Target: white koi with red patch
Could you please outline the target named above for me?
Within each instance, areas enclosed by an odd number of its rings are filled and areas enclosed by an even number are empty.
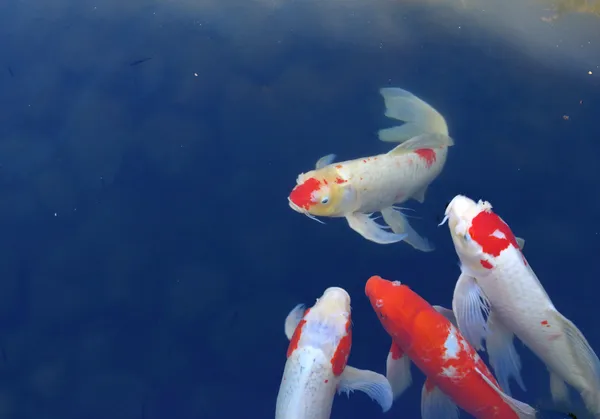
[[[448,148],[453,145],[444,117],[428,104],[405,90],[394,88],[385,88],[380,90],[386,105],[386,116],[404,121],[404,125],[378,131],[381,141],[402,143],[388,153],[334,163],[334,155],[325,156],[317,162],[316,169],[299,175],[297,179],[297,184],[288,197],[289,205],[295,210],[312,218],[316,216],[331,217],[345,217],[351,228],[369,240],[382,244],[393,243],[404,240],[418,250],[430,251],[434,248],[413,230],[403,214],[393,206],[411,199],[424,202],[426,189],[441,172],[445,164]],[[376,223],[371,216],[375,212],[381,212],[383,219],[392,231]]]
[[[384,375],[367,370],[360,370],[346,365],[352,342],[350,297],[346,291],[337,287],[331,287],[326,290],[313,307],[305,311],[303,305],[298,305],[289,313],[285,323],[285,333],[290,341],[286,363],[277,399],[275,419],[329,419],[336,391],[348,393],[355,390],[364,392],[381,406],[384,412],[390,409],[393,402],[392,388]]]
[[[515,335],[544,362],[550,373],[550,384],[552,396],[556,402],[568,402],[568,391],[565,382],[579,391],[588,409],[595,415],[600,416],[600,361],[579,329],[556,309],[544,288],[522,253],[523,241],[516,238],[507,224],[493,212],[491,204],[483,201],[476,202],[459,194],[449,204],[445,212],[453,242],[461,263],[461,273],[454,292],[453,307],[460,330],[477,349],[482,349],[482,341],[485,341],[491,364],[503,389],[509,393],[509,377],[513,377],[524,390],[524,385],[520,376],[521,362],[512,342]],[[487,322],[483,314],[488,313]]]

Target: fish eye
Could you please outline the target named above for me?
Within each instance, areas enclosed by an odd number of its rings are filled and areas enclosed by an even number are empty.
[[[464,240],[468,242],[471,242],[472,240],[472,238],[468,232],[466,232],[463,236]]]
[[[327,204],[329,201],[329,197],[325,196],[323,198],[322,196],[321,203],[322,204]]]

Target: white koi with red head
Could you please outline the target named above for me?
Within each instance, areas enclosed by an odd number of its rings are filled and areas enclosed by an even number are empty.
[[[426,190],[442,171],[446,160],[448,148],[453,145],[444,117],[428,104],[407,91],[396,88],[380,88],[386,107],[386,116],[406,122],[402,125],[380,130],[379,137],[381,141],[402,143],[388,153],[334,163],[335,155],[324,156],[316,163],[316,169],[299,175],[295,186],[288,197],[289,204],[291,208],[310,217],[345,217],[351,228],[369,240],[381,244],[404,241],[421,251],[430,251],[434,248],[413,230],[403,214],[394,206],[411,199],[424,202]],[[375,212],[381,212],[384,221],[392,231],[376,223],[371,216]]]
[[[556,402],[568,401],[568,391],[565,382],[579,391],[588,409],[600,418],[600,361],[579,329],[558,311],[522,253],[523,241],[516,238],[507,223],[492,211],[491,203],[483,201],[476,202],[466,196],[458,195],[447,206],[445,215],[461,266],[461,273],[454,292],[453,308],[460,330],[477,349],[481,349],[484,339],[491,364],[502,387],[509,393],[509,380],[512,376],[521,387],[525,388],[520,375],[521,364],[513,343],[515,335],[544,362],[550,373],[551,394]]]
[[[290,342],[287,354],[287,359],[277,399],[275,419],[329,419],[335,393],[359,390],[365,393],[373,399],[386,411],[390,409],[393,401],[391,386],[385,376],[368,370],[361,370],[348,366],[347,362],[352,343],[350,296],[343,288],[329,287],[317,301],[313,307],[307,310],[301,305],[296,306],[289,314],[285,323],[285,331]]]

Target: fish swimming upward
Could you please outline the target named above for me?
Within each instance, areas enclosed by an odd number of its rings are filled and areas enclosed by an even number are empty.
[[[387,377],[390,382],[396,399],[411,383],[411,359],[427,378],[422,390],[421,405],[422,419],[454,419],[458,417],[458,406],[478,419],[497,419],[536,418],[536,412],[534,408],[503,393],[495,379],[483,361],[454,325],[452,311],[438,306],[432,306],[407,286],[397,281],[392,282],[373,275],[367,282],[365,291],[382,325],[393,340],[387,361]]]
[[[401,211],[395,206],[411,199],[423,203],[428,186],[442,172],[449,148],[454,142],[448,135],[448,128],[444,117],[428,104],[407,91],[397,88],[381,88],[380,92],[384,99],[386,108],[385,116],[406,122],[402,125],[380,130],[378,134],[381,141],[402,143],[388,153],[335,163],[335,155],[324,156],[316,163],[316,169],[299,175],[295,186],[288,197],[290,208],[309,217],[344,217],[351,228],[370,241],[381,244],[395,243],[403,240],[420,251],[432,251],[434,246],[414,231]],[[373,216],[374,212],[380,212],[384,222],[389,226],[383,226],[375,222]]]
[[[329,419],[335,394],[357,390],[364,392],[379,404],[385,412],[391,408],[393,401],[392,389],[386,377],[373,371],[361,370],[346,365],[352,343],[350,296],[344,289],[336,287],[327,288],[322,297],[318,299],[313,307],[307,310],[301,305],[296,306],[287,316],[285,324],[285,332],[290,341],[287,353],[287,359],[277,399],[275,419]]]
[[[522,252],[524,242],[516,238],[508,225],[492,211],[492,204],[482,201],[476,202],[464,195],[457,195],[447,206],[443,223],[447,221],[457,254],[461,263],[461,274],[456,285],[452,304],[459,328],[464,335],[477,350],[481,349],[484,339],[491,365],[504,391],[510,394],[508,378],[513,377],[521,387],[525,388],[520,375],[521,363],[513,343],[513,335],[517,337],[544,362],[550,373],[550,389],[555,402],[568,402],[569,394],[565,381],[578,391],[587,407],[596,417],[600,417],[600,361],[579,329],[556,309]],[[486,321],[484,313],[488,314]]]

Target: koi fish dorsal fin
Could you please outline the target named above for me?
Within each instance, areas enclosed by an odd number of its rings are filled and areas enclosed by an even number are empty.
[[[437,305],[433,305],[433,307],[437,312],[441,314],[457,328],[458,328],[458,326],[454,312],[450,309]]]
[[[444,118],[439,112],[426,102],[409,92],[400,88],[381,88],[380,93],[383,97],[386,110],[385,116],[404,122],[404,124],[400,126],[379,130],[378,134],[380,141],[391,142],[402,142],[421,134],[428,133],[449,134],[447,124]]]
[[[334,154],[329,154],[320,158],[316,163],[315,167],[316,169],[320,169],[331,164],[335,161],[336,155]]]
[[[305,306],[302,304],[298,304],[292,309],[286,318],[285,323],[285,333],[288,340],[292,340],[291,339],[298,324],[302,319],[305,313]]]
[[[399,155],[416,151],[422,149],[435,149],[445,147],[449,147],[454,144],[453,140],[448,135],[442,134],[435,134],[429,133],[427,134],[422,134],[412,138],[404,142],[387,153],[390,155]]]

